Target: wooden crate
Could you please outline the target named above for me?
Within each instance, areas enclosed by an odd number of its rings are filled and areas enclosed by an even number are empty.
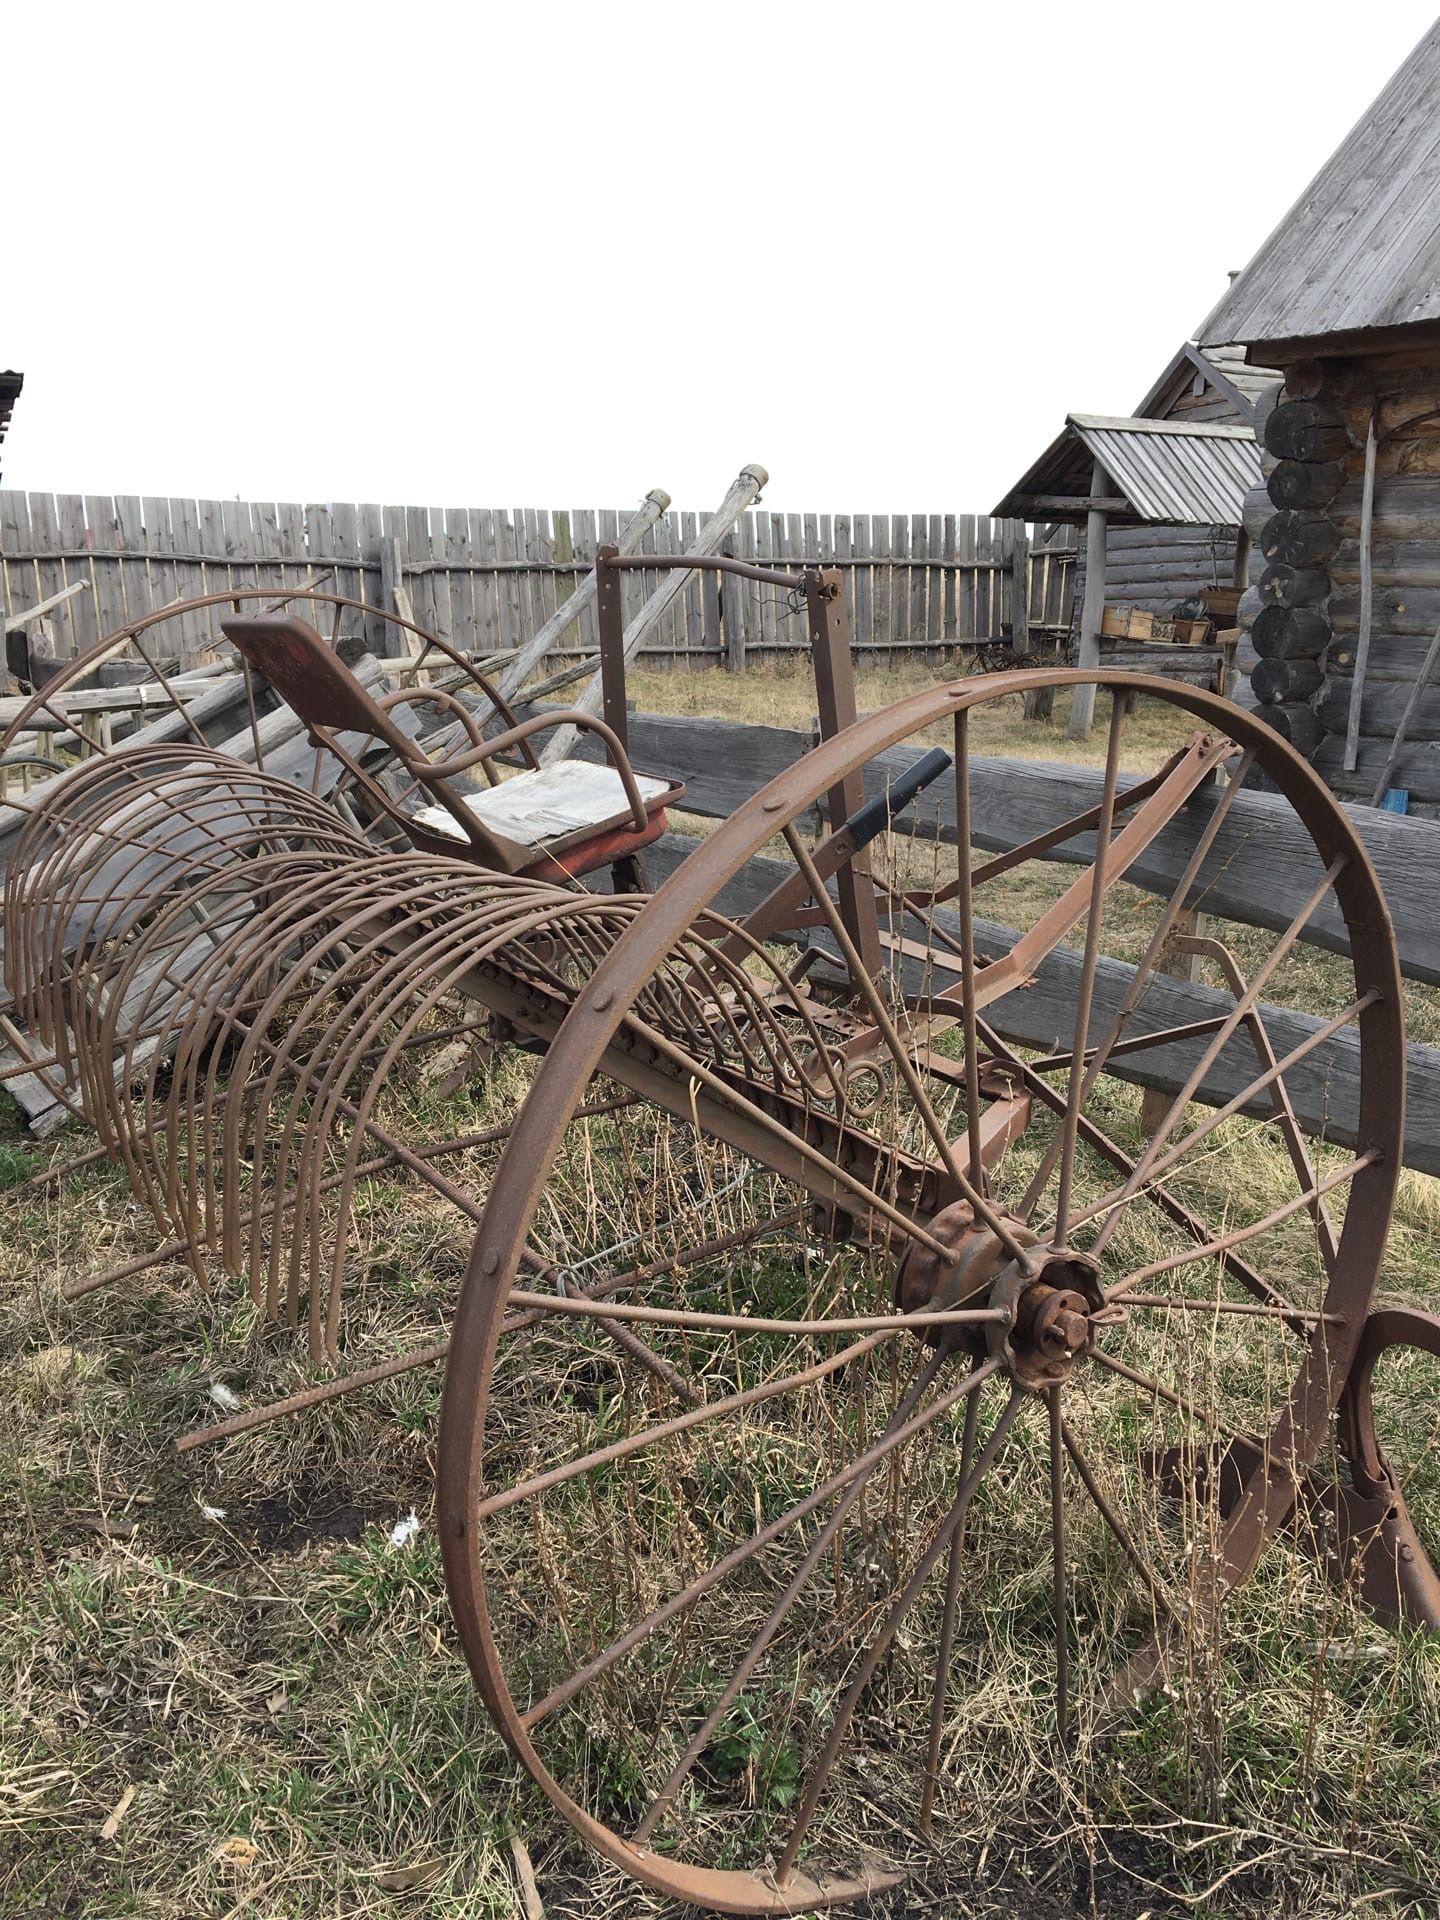
[[[1103,637],[1123,639],[1149,640],[1152,636],[1155,623],[1155,616],[1147,611],[1136,608],[1107,606],[1103,609],[1101,631]]]
[[[1175,643],[1188,646],[1202,646],[1210,644],[1214,629],[1209,619],[1192,619],[1173,621]]]
[[[1224,587],[1217,586],[1203,589],[1200,596],[1213,623],[1218,627],[1229,627],[1236,624],[1242,589],[1236,586]]]

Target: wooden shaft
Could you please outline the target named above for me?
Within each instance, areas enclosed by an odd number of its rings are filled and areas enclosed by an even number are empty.
[[[568,630],[595,600],[598,587],[593,569],[581,579],[575,590],[535,634],[523,644],[499,680],[499,691],[507,700],[517,692],[531,673],[560,642]],[[619,553],[626,554],[637,551],[644,535],[668,510],[672,497],[662,489],[656,487],[647,495],[640,508],[620,531],[616,544]]]
[[[1086,518],[1086,575],[1082,614],[1078,664],[1082,670],[1098,670],[1100,658],[1099,642],[1106,586],[1106,549],[1107,515],[1103,508],[1093,506]],[[1088,738],[1093,722],[1095,691],[1093,686],[1081,685],[1073,689],[1068,735],[1074,741]],[[1105,473],[1097,461],[1092,472],[1091,491],[1096,498],[1103,494]]]
[[[755,463],[742,469],[721,504],[697,535],[694,552],[704,556],[716,551],[732,529],[736,520],[755,500],[768,480],[767,470]],[[694,577],[692,570],[676,568],[666,572],[658,586],[624,636],[624,662],[632,661],[669,607]],[[558,727],[541,756],[543,764],[552,764],[571,755],[580,736],[574,727]],[[597,713],[603,702],[601,678],[598,673],[573,701],[578,711]]]
[[[1358,759],[1362,700],[1370,645],[1373,610],[1372,558],[1373,507],[1377,440],[1375,414],[1372,409],[1366,440],[1360,543],[1360,615],[1354,670],[1346,727],[1343,769],[1353,773]]]

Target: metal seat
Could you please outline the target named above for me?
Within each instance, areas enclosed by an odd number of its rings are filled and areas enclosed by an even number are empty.
[[[450,693],[435,688],[402,689],[376,700],[314,629],[293,615],[268,614],[225,619],[222,631],[291,708],[318,749],[333,754],[376,808],[399,825],[419,850],[469,858],[481,866],[534,878],[565,879],[628,860],[665,831],[665,809],[683,797],[683,784],[635,774],[620,742],[607,724],[579,710],[547,712],[522,721],[487,682],[484,689],[506,728],[486,739],[472,712]],[[419,740],[400,725],[396,710],[419,705],[439,706],[458,722],[472,743],[466,750],[433,763]],[[597,735],[608,757],[608,765],[567,761],[543,768],[534,752],[533,735],[567,724]],[[350,744],[356,735],[378,742],[393,755],[411,784],[396,797]],[[466,792],[454,781],[477,768],[490,784],[482,792]],[[525,770],[507,779],[498,764],[511,755],[525,763]]]

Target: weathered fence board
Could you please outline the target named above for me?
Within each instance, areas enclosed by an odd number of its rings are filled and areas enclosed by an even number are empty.
[[[1313,846],[1289,806],[1279,795],[1247,791],[1236,799],[1194,887],[1190,903],[1218,916],[1279,931],[1290,925],[1322,874]],[[803,732],[678,716],[634,715],[629,726],[631,756],[646,772],[687,782],[686,811],[725,819],[749,796],[808,751],[813,741]],[[1440,826],[1363,806],[1347,806],[1346,812],[1369,853],[1389,902],[1404,974],[1415,980],[1440,985],[1440,894],[1434,879],[1440,860]],[[1102,783],[1100,769],[999,758],[975,758],[971,764],[973,840],[987,852],[1005,852],[1098,804]],[[1181,876],[1216,801],[1217,789],[1201,789],[1126,871],[1128,883],[1167,896]],[[950,782],[937,782],[905,816],[917,832],[933,832],[937,820],[942,838],[953,839],[953,790]],[[1334,951],[1349,951],[1334,901],[1326,901],[1305,932],[1307,942]],[[922,752],[905,746],[877,757],[866,770],[867,791],[878,794]],[[1093,857],[1093,836],[1078,836],[1051,851],[1054,860],[1081,865]],[[1122,790],[1135,782],[1122,776]]]
[[[274,585],[279,592],[311,581],[374,607],[393,609],[393,586],[402,583],[417,620],[470,653],[509,651],[537,632],[593,565],[597,545],[613,540],[630,511],[436,508],[376,504],[259,502],[37,494],[0,490],[0,604],[14,616],[80,579],[89,589],[56,609],[36,635],[40,650],[68,656],[121,624],[178,599],[243,585]],[[855,650],[860,657],[923,652],[934,659],[947,646],[1007,640],[1016,603],[1012,569],[1026,550],[1024,527],[980,516],[777,514],[755,508],[742,516],[724,550],[787,570],[832,563],[843,571]],[[780,659],[805,651],[803,624],[779,591],[756,582],[705,579],[690,582],[642,650],[650,662],[701,667]],[[1076,559],[1065,529],[1021,558],[1028,580],[1019,598],[1033,627],[1061,632],[1068,622]],[[219,607],[159,628],[155,641],[164,657],[192,662],[221,645]],[[642,553],[683,553],[696,537],[697,515],[671,510],[645,538]],[[548,657],[552,667],[596,651],[594,612],[585,613]],[[624,581],[626,615],[631,618],[664,576],[645,568]],[[377,651],[385,646],[382,623],[361,618],[345,625]]]
[[[1328,1038],[1286,1072],[1285,1081],[1299,1123],[1308,1134],[1346,1147],[1357,1145],[1361,1046],[1352,1029]],[[985,1019],[1008,1042],[1047,1050],[1071,1046],[1082,954],[1061,946],[1049,953],[1026,983],[986,1008]],[[1440,1049],[1408,1046],[1404,1164],[1430,1174],[1440,1174]],[[1202,984],[1155,974],[1128,1027],[1138,1036],[1229,1012],[1234,997]],[[1185,1085],[1209,1038],[1205,1036],[1112,1058],[1109,1069],[1118,1078],[1173,1096]],[[1256,1058],[1244,1030],[1234,1034],[1205,1076],[1194,1098],[1211,1107],[1225,1104],[1256,1078]],[[1101,956],[1096,974],[1086,1045],[1098,1044],[1115,1020],[1135,971],[1130,965]],[[715,904],[734,916],[752,909],[791,869],[757,857],[728,883]],[[1283,1058],[1323,1024],[1314,1017],[1262,1002],[1258,1008],[1277,1055]],[[700,842],[672,832],[646,851],[652,883],[665,881]],[[922,980],[914,962],[906,962],[908,990],[940,991],[958,982],[959,974],[946,966],[942,949],[929,955]],[[982,951],[1005,952],[1018,934],[1004,925],[976,917],[974,934]],[[1244,1111],[1268,1118],[1271,1108],[1263,1092]],[[958,922],[942,910],[936,918],[958,936]],[[835,951],[823,929],[811,940]]]

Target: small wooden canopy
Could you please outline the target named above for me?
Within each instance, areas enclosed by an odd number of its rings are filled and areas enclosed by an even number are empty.
[[[1071,414],[1059,436],[994,508],[996,516],[1039,522],[1083,522],[1091,511],[1102,511],[1111,525],[1240,525],[1244,495],[1261,481],[1259,450],[1251,427],[1222,424]],[[1093,483],[1098,472],[1108,490],[1097,495]]]

